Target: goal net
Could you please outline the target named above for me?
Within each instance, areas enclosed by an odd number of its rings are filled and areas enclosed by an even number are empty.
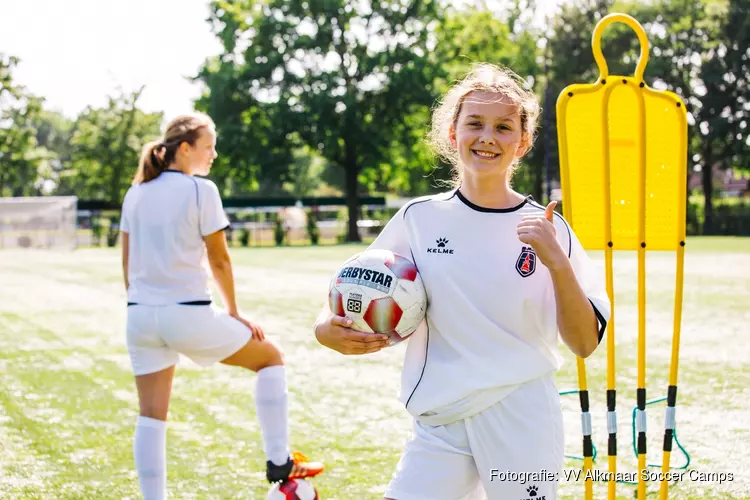
[[[54,197],[30,197],[0,198],[0,248],[46,248],[75,249],[77,241],[76,235],[77,219],[77,198],[73,196],[65,197]]]

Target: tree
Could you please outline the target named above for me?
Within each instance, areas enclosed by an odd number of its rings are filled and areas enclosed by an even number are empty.
[[[60,189],[61,178],[68,170],[71,162],[73,149],[71,143],[75,122],[58,112],[43,109],[34,117],[32,126],[35,132],[35,137],[37,145],[44,154],[44,159],[38,170],[38,177],[47,192],[54,193]]]
[[[38,170],[44,158],[44,153],[37,145],[33,124],[42,107],[42,100],[28,93],[25,88],[13,82],[12,71],[20,60],[0,53],[0,196],[25,196],[41,194],[41,186],[38,180]]]
[[[609,13],[613,0],[580,0],[562,4],[559,14],[549,20],[544,43],[544,99],[543,104],[541,148],[548,171],[547,178],[548,190],[554,178],[559,178],[558,148],[556,118],[556,101],[561,91],[570,84],[580,82],[594,82],[598,76],[598,70],[592,54],[591,37],[598,21]],[[609,65],[613,60],[611,39],[613,30],[606,30],[603,49]]]
[[[74,125],[74,131],[70,140],[73,149],[69,163],[60,174],[60,182],[57,190],[59,194],[75,194],[81,197],[87,197],[105,200],[113,204],[120,204],[138,163],[143,145],[159,136],[163,113],[147,113],[137,108],[137,102],[143,89],[138,91],[109,98],[107,106],[100,108],[88,108],[79,115]]]
[[[748,145],[747,130],[740,125],[747,114],[747,84],[750,73],[747,48],[750,44],[747,0],[662,0],[654,4],[634,4],[632,14],[641,21],[649,36],[651,53],[645,76],[657,86],[673,91],[684,99],[688,107],[691,125],[688,130],[689,167],[696,163],[701,172],[704,200],[704,235],[713,233],[713,177],[715,169],[726,169],[747,157]],[[626,54],[626,60],[635,61],[637,46]]]
[[[300,154],[303,145],[295,131],[292,123],[285,121],[260,101],[265,94],[258,81],[249,83],[244,80],[244,60],[242,55],[232,56],[237,43],[232,36],[242,29],[248,29],[245,23],[232,15],[224,14],[220,7],[216,6],[223,21],[218,18],[213,19],[214,26],[224,25],[214,30],[222,36],[226,54],[207,61],[195,80],[204,83],[205,91],[196,103],[196,108],[209,114],[215,122],[217,130],[217,150],[219,154],[212,169],[211,176],[225,195],[240,195],[258,191],[268,192],[288,181],[293,181],[289,166],[295,162],[295,153]]]
[[[673,91],[685,100],[689,112],[688,147],[689,168],[693,162],[701,164],[705,199],[704,232],[711,233],[713,184],[712,173],[714,166],[728,168],[727,158],[740,157],[736,148],[747,147],[747,134],[740,125],[742,116],[746,113],[741,95],[747,81],[747,16],[741,15],[740,0],[659,0],[654,2],[633,2],[617,4],[616,10],[630,14],[640,22],[649,37],[650,52],[644,78],[652,87]],[[590,37],[596,22],[612,8],[611,2],[588,0],[563,7],[561,16],[555,21],[555,34],[550,41],[554,53],[571,54],[562,62],[551,60],[551,82],[557,80],[555,96],[567,84],[577,81],[595,81],[598,71],[591,54]],[[624,26],[614,25],[605,32],[602,46],[611,74],[632,74],[642,48],[632,30]],[[730,8],[735,8],[734,15],[728,15]]]
[[[700,98],[701,105],[695,114],[700,136],[700,155],[703,161],[701,173],[705,197],[703,234],[713,234],[714,230],[712,195],[714,190],[713,181],[714,165],[721,169],[727,169],[735,163],[740,164],[743,158],[746,166],[750,145],[750,139],[747,128],[747,116],[750,109],[750,93],[747,86],[750,81],[750,21],[747,1],[730,0],[726,10],[716,13],[719,36],[716,45],[705,54],[700,69],[699,77],[703,85],[703,94]]]
[[[521,13],[533,11],[534,0],[524,2],[516,0],[503,18],[485,6],[454,8],[448,10],[443,21],[436,30],[437,44],[434,56],[444,69],[446,75],[435,82],[436,91],[438,96],[446,92],[453,83],[471,69],[473,63],[488,62],[508,67],[528,82],[529,86],[541,94],[540,88],[542,69],[540,65],[538,43],[540,34]],[[539,152],[539,142],[535,147],[523,160],[525,167],[520,168],[514,175],[513,184],[518,191],[532,193],[538,200],[541,193],[542,173],[541,175],[542,156]],[[429,114],[425,121],[424,129],[429,123]],[[418,171],[412,168],[410,172]]]
[[[435,0],[397,0],[390,2],[364,2],[353,0],[312,0],[304,2],[236,0],[212,2],[211,20],[216,34],[223,41],[225,53],[205,65],[198,78],[206,84],[207,94],[198,104],[211,110],[224,144],[232,143],[240,150],[262,146],[262,153],[275,160],[301,143],[308,146],[345,173],[345,188],[349,217],[347,241],[360,241],[358,230],[360,179],[387,163],[395,141],[409,150],[416,138],[400,125],[417,110],[430,107],[434,101],[433,82],[441,70],[430,56],[435,47],[434,29],[440,19],[440,10]],[[261,142],[240,147],[241,134],[249,130]],[[258,153],[247,152],[257,158]]]

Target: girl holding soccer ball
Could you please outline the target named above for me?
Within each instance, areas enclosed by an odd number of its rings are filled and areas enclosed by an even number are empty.
[[[261,327],[240,312],[236,302],[232,267],[224,229],[229,226],[216,185],[209,180],[195,177],[208,175],[215,156],[216,133],[212,120],[203,113],[179,116],[170,122],[163,137],[145,147],[134,181],[123,202],[121,223],[122,239],[122,262],[128,299],[127,344],[137,387],[140,410],[135,429],[134,458],[143,496],[147,500],[166,499],[166,422],[175,367],[180,352],[204,367],[218,362],[257,372],[255,403],[267,458],[266,478],[271,482],[314,476],[323,471],[323,464],[311,462],[299,453],[289,451],[286,373],[282,353],[277,344],[266,337]],[[225,311],[212,305],[207,267],[211,272],[223,300]]]
[[[592,264],[567,222],[554,211],[555,202],[543,207],[512,188],[511,179],[519,161],[532,147],[539,109],[536,97],[519,77],[507,69],[481,63],[448,92],[434,113],[429,139],[436,152],[454,165],[455,190],[410,201],[392,218],[370,248],[385,249],[414,260],[428,294],[426,319],[409,340],[403,368],[400,399],[414,418],[414,431],[384,497],[395,500],[518,499],[531,497],[557,499],[557,472],[561,472],[564,457],[562,412],[554,376],[561,365],[557,334],[571,351],[584,359],[593,353],[601,340],[611,311],[602,273]],[[324,310],[314,328],[320,344],[348,355],[379,351],[388,344],[379,336],[353,331],[345,319]],[[538,472],[539,482],[499,481],[492,471],[510,472],[506,478]]]

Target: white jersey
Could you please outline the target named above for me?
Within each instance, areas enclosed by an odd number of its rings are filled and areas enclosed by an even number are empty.
[[[516,229],[522,216],[543,214],[544,208],[529,198],[517,206],[507,209],[488,209],[473,204],[457,191],[415,199],[403,207],[389,222],[370,248],[387,249],[415,261],[427,291],[428,305],[426,320],[408,340],[402,376],[400,398],[410,413],[429,425],[443,425],[475,414],[495,404],[522,383],[542,377],[559,369],[563,361],[558,353],[558,332],[554,291],[549,272],[536,256],[532,248],[519,240]],[[610,314],[610,306],[603,277],[597,270],[562,216],[555,214],[556,234],[561,245],[568,255],[580,284],[593,305],[599,322],[600,342]]]
[[[217,187],[212,181],[168,170],[152,181],[131,186],[124,199],[121,220],[121,230],[129,234],[128,291],[128,302],[154,306],[211,300],[207,259],[203,237],[225,228],[229,225]]]

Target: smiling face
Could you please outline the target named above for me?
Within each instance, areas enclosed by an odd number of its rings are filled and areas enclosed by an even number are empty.
[[[498,93],[472,91],[464,97],[459,115],[448,131],[452,147],[458,151],[459,165],[464,174],[474,177],[499,176],[508,176],[516,159],[522,157],[527,151],[528,139],[527,134],[523,132],[519,107],[507,97]]]

